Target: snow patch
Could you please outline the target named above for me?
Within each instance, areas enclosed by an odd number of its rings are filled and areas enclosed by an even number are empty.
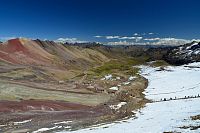
[[[200,50],[197,50],[193,53],[197,55],[198,54],[200,54]]]
[[[27,123],[32,121],[32,119],[28,120],[26,120],[19,122],[13,122],[14,125],[17,125]]]
[[[118,80],[122,79],[120,77],[116,77],[117,81]]]
[[[0,125],[0,127],[4,127],[8,125]]]
[[[128,80],[131,81],[137,78],[136,76],[130,76]]]
[[[64,124],[68,124],[72,122],[73,121],[64,121],[60,122],[54,123],[55,125]]]
[[[119,109],[123,106],[127,104],[126,102],[120,102],[119,104],[115,105],[110,105],[109,107],[114,110],[118,110]]]
[[[104,79],[105,77],[105,80],[111,80],[112,79],[112,75],[110,73],[109,75],[105,75]]]
[[[124,82],[123,85],[129,85],[131,83],[129,82]]]
[[[116,91],[120,89],[117,87],[112,87],[108,89],[112,90]]]
[[[55,126],[51,128],[42,128],[32,132],[33,133],[40,133],[48,131],[55,129],[58,129],[63,127],[61,126]]]
[[[195,43],[190,46],[192,47],[198,45],[198,43]]]
[[[113,80],[111,81],[116,80],[120,80],[122,78],[118,76],[119,77],[114,78],[112,74],[107,74],[109,75],[105,75],[102,79],[101,77],[101,80]]]

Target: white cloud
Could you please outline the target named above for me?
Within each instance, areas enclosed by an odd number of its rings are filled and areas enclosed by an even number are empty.
[[[200,39],[193,39],[190,41],[195,41],[200,42]]]
[[[189,43],[193,41],[200,41],[199,39],[194,39],[190,40],[175,38],[145,38],[144,40],[146,41],[139,41],[141,42],[135,41],[125,41],[127,40],[123,41],[109,42],[107,43],[110,45],[170,45],[174,46],[183,45],[187,43]]]
[[[112,40],[108,42],[107,43],[107,44],[112,45],[172,45],[176,46],[181,45],[194,41],[199,41],[198,39],[194,39],[190,40],[177,38],[162,38],[158,37],[152,38],[148,38],[141,36],[137,36],[140,35],[154,35],[158,33],[148,32],[150,33],[142,33],[140,34],[136,33],[135,32],[133,36],[121,36],[117,35],[113,36],[114,35],[106,36],[94,36],[98,38],[100,38],[101,37],[108,40]],[[115,41],[118,40],[120,41]]]
[[[143,37],[136,37],[136,42],[140,41],[140,39],[141,41]]]
[[[55,40],[55,42],[64,43],[68,42],[69,43],[84,43],[88,41],[83,41],[79,40],[76,38],[57,38],[59,39]]]
[[[145,43],[141,42],[129,41],[131,42],[124,40],[126,41],[121,41],[109,42],[106,44],[111,45],[148,45]]]
[[[120,38],[120,36],[106,36],[106,39],[116,39]]]
[[[138,33],[134,33],[133,36],[124,36],[116,35],[102,36],[100,36],[98,35],[93,37],[98,38],[103,38],[110,39],[114,39],[127,40],[125,39],[129,40],[134,39],[140,40],[143,38],[140,36],[148,35],[152,35],[156,33],[150,32],[148,33],[140,33],[142,34]]]
[[[152,35],[155,34],[151,32],[147,34]]]
[[[108,39],[113,39],[126,40],[135,40],[137,42],[141,40],[142,40],[143,37],[136,36],[138,37],[132,36],[105,36],[107,40]]]
[[[134,36],[138,36],[139,34],[138,33],[134,33]]]
[[[127,39],[132,40],[137,38],[135,37],[129,37],[125,36],[123,37],[117,38],[121,40],[127,40],[125,39],[129,40]]]
[[[121,41],[116,41],[114,42],[108,42],[108,45],[134,45],[134,43],[133,42]]]
[[[152,42],[152,45],[172,45],[176,46],[185,44],[191,42],[191,40],[182,39],[174,38],[160,38],[158,41]]]
[[[98,35],[93,37],[97,38],[102,38],[104,36],[102,36],[101,36]]]
[[[143,40],[148,41],[156,41],[161,39],[159,38],[146,38]]]

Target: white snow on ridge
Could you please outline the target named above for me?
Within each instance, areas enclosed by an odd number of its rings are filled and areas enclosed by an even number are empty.
[[[194,53],[195,55],[196,53],[196,55],[200,53],[200,50],[196,50]]]
[[[194,46],[198,45],[197,41],[196,43],[192,44],[191,47]]]
[[[149,103],[142,109],[136,112],[136,118],[132,118],[127,120],[127,122],[116,123],[108,124],[108,128],[102,128],[106,126],[102,126],[96,127],[74,131],[72,132],[75,133],[113,133],[111,132],[118,133],[161,133],[165,131],[175,131],[185,133],[199,133],[200,129],[194,130],[180,128],[178,127],[193,125],[197,125],[200,123],[190,120],[190,116],[192,116],[200,114],[200,98],[193,98],[195,99],[190,99],[161,102]],[[156,71],[159,69],[146,66],[142,66],[142,75],[146,77],[149,81],[149,85],[144,93],[145,93],[146,97],[153,100],[159,100],[162,98],[171,98],[178,97],[176,98],[187,96],[192,96],[200,94],[200,63],[193,63],[188,65],[175,67],[167,67],[167,69],[172,71]],[[61,132],[66,133],[66,131]]]

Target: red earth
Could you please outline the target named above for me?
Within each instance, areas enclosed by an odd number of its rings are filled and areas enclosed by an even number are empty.
[[[70,110],[82,110],[90,108],[89,106],[79,104],[75,103],[64,102],[60,101],[55,101],[33,100],[24,100],[22,101],[18,101],[20,102],[14,101],[0,101],[0,113],[2,112],[6,113],[7,112],[16,112],[33,111],[53,111]]]
[[[40,65],[49,64],[51,59],[49,58],[51,55],[49,53],[37,46],[38,44],[31,40],[22,39],[16,38],[18,39],[7,40],[9,41],[0,45],[0,60],[6,61],[13,64],[35,64]]]

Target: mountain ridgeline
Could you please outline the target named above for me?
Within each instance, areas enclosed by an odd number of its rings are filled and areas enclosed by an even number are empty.
[[[0,45],[0,60],[11,64],[31,65],[40,66],[64,67],[68,68],[73,67],[81,68],[85,69],[87,66],[91,66],[96,64],[100,64],[105,61],[108,61],[108,58],[101,53],[100,52],[89,49],[76,46],[65,45],[56,43],[52,41],[31,40],[25,39],[12,39]]]
[[[193,41],[193,42],[180,46],[176,47],[171,50],[166,54],[164,59],[168,62],[172,64],[179,65],[195,62],[199,62],[200,60],[200,42]]]
[[[45,66],[59,67],[63,68],[72,69],[70,68],[84,69],[101,64],[110,60],[111,59],[120,59],[126,57],[146,57],[148,61],[157,60],[164,60],[172,64],[179,65],[187,63],[195,62],[200,60],[200,43],[196,42],[192,42],[184,45],[176,47],[168,46],[157,46],[137,45],[125,46],[119,45],[121,46],[104,45],[97,43],[79,43],[71,44],[67,43],[63,44],[52,41],[31,40],[25,39],[21,39],[17,38],[17,39],[8,40],[8,41],[0,44],[0,60],[5,63],[26,65]]]

